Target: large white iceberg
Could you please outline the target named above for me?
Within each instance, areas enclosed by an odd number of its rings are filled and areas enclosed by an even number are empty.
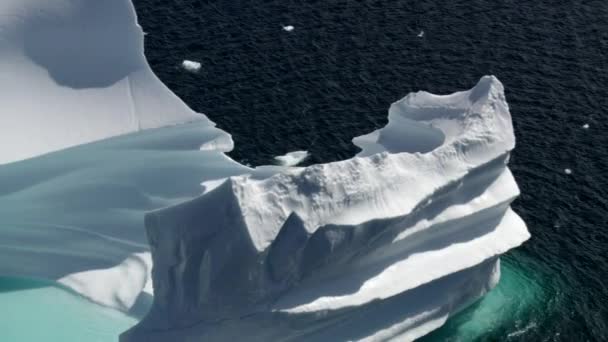
[[[143,36],[129,0],[10,0],[0,3],[0,70],[1,98],[0,173],[0,274],[51,279],[65,284],[93,302],[142,317],[154,300],[150,311],[140,324],[120,337],[125,341],[215,340],[244,339],[254,341],[287,340],[325,341],[415,339],[442,325],[448,317],[487,293],[499,281],[499,256],[529,238],[524,222],[508,207],[520,191],[506,165],[515,141],[502,84],[493,76],[484,76],[472,90],[441,96],[419,91],[390,106],[388,126],[353,140],[363,151],[350,160],[301,168],[271,166],[252,169],[236,163],[222,153],[233,148],[230,135],[216,128],[206,117],[192,112],[153,75],[143,56]]]
[[[508,207],[520,192],[506,164],[514,143],[511,119],[501,83],[488,75],[469,91],[440,96],[422,92],[411,94],[391,106],[388,126],[353,141],[363,150],[357,157],[345,161],[285,170],[263,180],[247,175],[231,177],[212,190],[193,200],[147,214],[146,225],[154,266],[153,276],[155,293],[153,309],[139,326],[123,336],[124,341],[162,341],[191,338],[222,341],[246,336],[249,341],[289,340],[412,340],[442,325],[449,316],[481,297],[496,284],[499,278],[498,256],[519,245],[529,238],[525,223]]]

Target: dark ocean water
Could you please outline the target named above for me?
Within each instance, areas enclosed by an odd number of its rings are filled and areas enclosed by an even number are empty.
[[[230,156],[239,161],[255,165],[271,163],[274,156],[302,148],[311,152],[308,164],[347,159],[357,152],[350,139],[385,125],[389,105],[411,91],[426,90],[441,94],[472,87],[483,74],[494,74],[504,83],[514,122],[518,144],[510,164],[523,193],[513,206],[528,224],[533,237],[529,242],[503,259],[503,277],[499,286],[482,301],[451,319],[445,327],[424,339],[430,341],[608,341],[608,1],[483,1],[479,0],[433,1],[326,0],[322,1],[269,0],[263,1],[135,0],[140,22],[146,32],[146,53],[153,70],[170,88],[196,110],[204,113],[235,138],[236,147]],[[178,66],[184,58],[202,62],[202,70],[197,74],[187,73]],[[292,33],[282,30],[283,25],[294,25]],[[565,167],[572,170],[571,176],[564,173]],[[424,37],[416,37],[424,29]]]

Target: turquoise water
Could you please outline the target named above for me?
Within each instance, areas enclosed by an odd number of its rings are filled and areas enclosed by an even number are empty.
[[[515,251],[501,259],[501,279],[498,285],[478,302],[448,320],[443,327],[423,338],[420,342],[436,342],[503,341],[536,340],[541,320],[546,317],[547,312],[541,312],[553,295],[552,289],[547,286],[548,279],[543,270],[529,259]]]
[[[136,319],[120,313],[92,304],[79,296],[51,282],[35,280],[0,277],[0,320],[1,342],[114,342],[118,340],[118,335],[136,323]]]

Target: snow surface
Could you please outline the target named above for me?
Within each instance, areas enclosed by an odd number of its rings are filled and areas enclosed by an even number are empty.
[[[159,81],[149,68],[143,52],[143,32],[136,22],[136,14],[129,0],[2,0],[0,4],[0,100],[3,108],[0,117],[0,164],[10,163],[77,145],[127,133],[193,121],[211,122],[191,110]],[[224,149],[231,149],[231,144]]]
[[[1,92],[0,180],[0,275],[57,280],[94,302],[141,318],[152,308],[139,325],[121,336],[122,341],[215,340],[246,339],[251,341],[286,340],[412,340],[441,326],[448,318],[490,290],[499,281],[499,256],[530,237],[523,222],[508,206],[520,192],[506,164],[515,144],[511,119],[501,83],[493,76],[484,76],[472,90],[441,96],[419,91],[390,106],[388,126],[352,140],[363,150],[350,160],[301,168],[266,166],[252,169],[234,162],[223,153],[232,149],[232,139],[204,116],[192,112],[153,75],[143,55],[143,35],[129,0],[7,0],[0,2],[0,75]]]
[[[278,161],[280,165],[287,166],[295,166],[299,164],[305,160],[309,155],[310,154],[306,151],[294,151],[286,154],[282,156],[276,156],[274,159]]]

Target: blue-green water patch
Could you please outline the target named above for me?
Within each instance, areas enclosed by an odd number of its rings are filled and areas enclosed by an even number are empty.
[[[136,319],[115,311],[94,304],[55,283],[46,281],[28,279],[0,277],[0,331],[2,331],[2,341],[13,342],[102,342],[117,341],[119,334],[136,323]]]
[[[519,341],[527,337],[531,338],[542,323],[544,316],[542,309],[551,296],[552,290],[546,286],[547,280],[543,272],[537,269],[539,265],[531,264],[528,259],[521,255],[513,256],[513,253],[501,259],[501,279],[498,285],[478,302],[448,320],[443,327],[423,338],[421,342],[434,342],[438,341],[447,342],[491,341],[495,340],[508,341]]]

